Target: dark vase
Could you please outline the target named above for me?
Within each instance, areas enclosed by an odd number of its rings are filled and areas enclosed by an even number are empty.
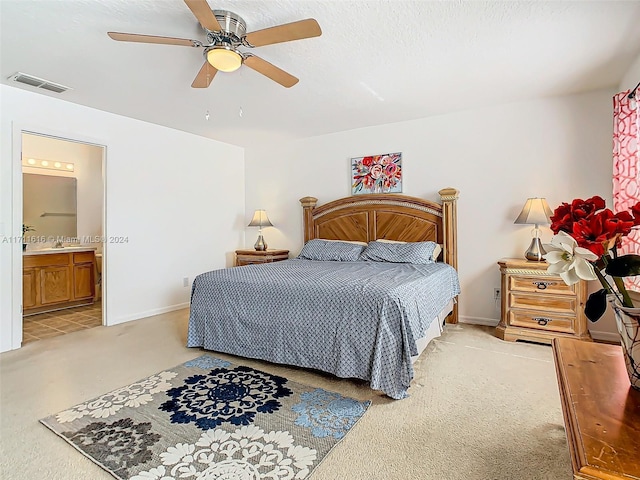
[[[25,251],[26,251],[27,247],[27,245],[28,244],[24,243],[22,245],[22,250]]]

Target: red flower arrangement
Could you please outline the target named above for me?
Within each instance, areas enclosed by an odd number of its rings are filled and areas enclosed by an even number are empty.
[[[605,202],[600,196],[595,196],[586,200],[576,199],[571,204],[563,203],[556,209],[551,217],[551,230],[556,234],[561,230],[573,236],[579,246],[587,249],[600,257],[613,248],[619,247],[621,238],[628,235],[634,226],[640,225],[640,201],[629,211],[625,211],[614,214],[611,210],[605,207]]]
[[[625,287],[622,277],[640,275],[640,256],[631,254],[618,256],[617,251],[621,244],[621,239],[629,234],[632,230],[640,225],[640,201],[629,210],[616,213],[605,207],[605,201],[597,195],[586,200],[576,199],[570,203],[563,203],[556,208],[551,218],[551,229],[556,235],[548,247],[550,251],[544,258],[551,264],[548,269],[554,273],[560,273],[566,283],[570,283],[569,278],[591,280],[598,279],[604,288],[590,295],[585,308],[585,314],[592,321],[598,320],[606,309],[606,295],[614,294],[622,305],[629,308],[634,306]],[[614,285],[608,282],[607,275],[612,277]]]

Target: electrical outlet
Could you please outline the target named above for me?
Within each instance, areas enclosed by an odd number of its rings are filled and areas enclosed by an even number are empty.
[[[189,279],[188,277],[184,277],[183,280],[183,287],[188,287],[189,285]]]
[[[501,293],[500,288],[494,288],[494,300],[496,300],[500,299]]]

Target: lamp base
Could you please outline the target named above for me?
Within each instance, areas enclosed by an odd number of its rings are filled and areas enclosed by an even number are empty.
[[[255,244],[254,245],[255,250],[258,251],[266,251],[267,249],[267,245],[264,240],[263,235],[260,234]]]
[[[541,240],[537,237],[533,237],[530,245],[528,249],[525,253],[525,258],[530,261],[544,261],[543,255],[547,253],[544,249]]]

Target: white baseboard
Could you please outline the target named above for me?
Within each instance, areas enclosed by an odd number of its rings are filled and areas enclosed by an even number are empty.
[[[618,333],[602,331],[598,331],[590,330],[591,337],[595,340],[599,340],[616,343],[620,343],[620,336]]]
[[[470,324],[483,325],[487,326],[494,327],[498,325],[499,321],[498,319],[487,318],[481,317],[459,316],[459,322],[461,323]]]
[[[170,312],[186,308],[188,308],[190,304],[189,302],[182,303],[145,311],[117,318],[113,321],[107,322],[107,326],[112,326],[131,321],[152,316]]]

